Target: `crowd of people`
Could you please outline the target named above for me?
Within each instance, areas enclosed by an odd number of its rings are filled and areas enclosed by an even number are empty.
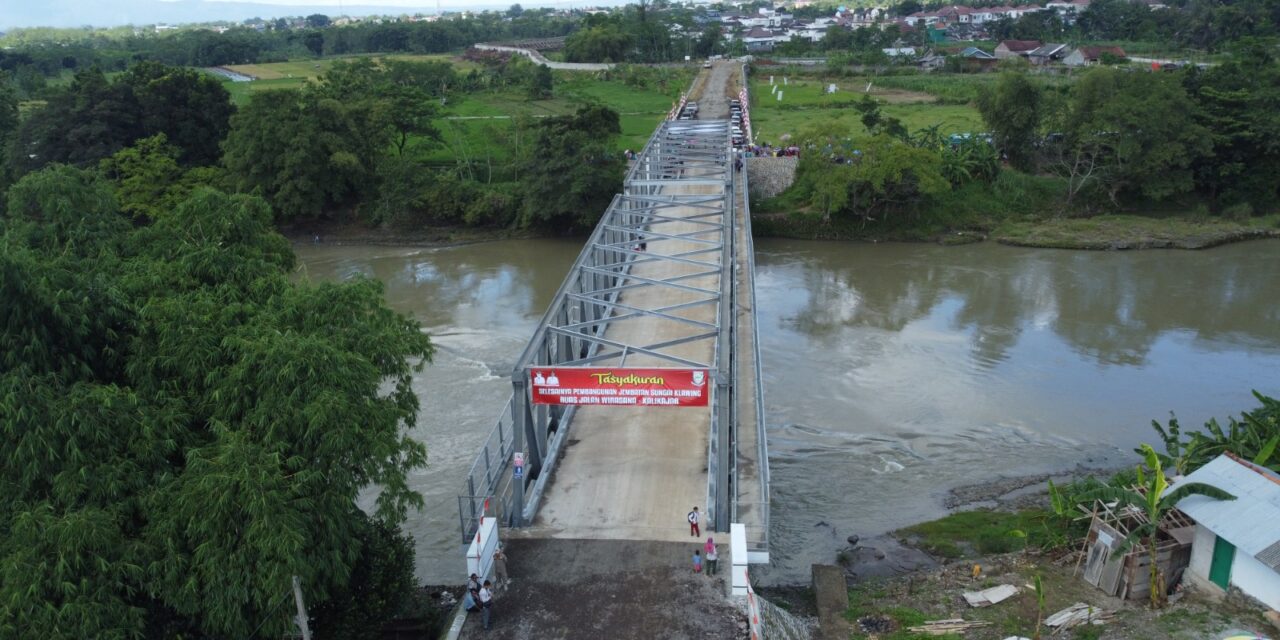
[[[798,146],[775,147],[767,143],[762,143],[758,145],[749,145],[742,148],[742,153],[744,157],[794,157],[799,155],[800,149]]]

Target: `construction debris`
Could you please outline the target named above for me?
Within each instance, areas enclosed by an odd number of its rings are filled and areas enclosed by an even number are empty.
[[[1062,630],[1069,629],[1082,624],[1104,624],[1114,617],[1114,612],[1106,611],[1085,603],[1077,603],[1050,616],[1044,621],[1044,625],[1055,628],[1055,632]]]
[[[1018,588],[1013,585],[1004,584],[977,592],[964,592],[963,597],[971,607],[986,607],[1000,602],[1012,596],[1018,592]]]
[[[938,636],[945,635],[951,633],[962,633],[968,630],[989,626],[992,623],[984,621],[966,621],[962,619],[947,619],[927,622],[922,625],[910,627],[909,630],[915,632]]]

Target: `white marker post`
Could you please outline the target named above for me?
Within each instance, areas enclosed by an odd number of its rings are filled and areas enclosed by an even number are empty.
[[[777,99],[778,101],[782,101],[783,96],[783,92],[781,90],[777,92]]]

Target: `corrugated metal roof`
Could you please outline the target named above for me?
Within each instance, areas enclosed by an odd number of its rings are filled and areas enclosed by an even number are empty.
[[[1199,482],[1219,488],[1236,496],[1236,501],[1222,501],[1202,496],[1192,496],[1179,501],[1178,508],[1197,522],[1251,556],[1271,557],[1265,552],[1280,541],[1280,476],[1259,467],[1248,466],[1223,454],[1187,476],[1178,483]],[[1280,562],[1266,562],[1275,570]]]

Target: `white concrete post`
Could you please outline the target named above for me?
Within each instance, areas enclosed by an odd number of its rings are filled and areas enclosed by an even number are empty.
[[[733,596],[743,596],[747,595],[748,579],[748,555],[745,524],[740,523],[730,523],[730,551],[732,564],[731,569],[731,587]]]
[[[777,99],[778,101],[782,101],[783,95],[783,93],[780,89],[777,93]]]

